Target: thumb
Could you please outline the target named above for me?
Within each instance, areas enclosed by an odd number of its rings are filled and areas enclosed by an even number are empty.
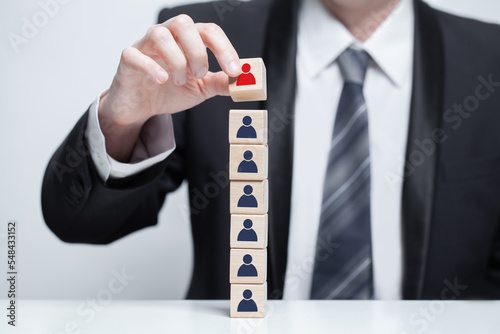
[[[228,75],[223,72],[224,71],[220,71],[215,73],[213,72],[208,72],[202,80],[202,88],[207,99],[217,95],[229,96],[229,82]]]

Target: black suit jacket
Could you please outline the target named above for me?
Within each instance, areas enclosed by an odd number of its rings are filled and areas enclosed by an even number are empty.
[[[133,177],[103,183],[97,174],[86,148],[84,133],[87,121],[86,112],[53,156],[46,171],[42,193],[43,214],[50,229],[63,241],[101,244],[111,242],[137,230],[157,223],[157,216],[167,193],[174,191],[185,178],[189,185],[194,253],[194,271],[187,298],[229,298],[229,259],[228,110],[242,108],[269,109],[269,182],[270,186],[268,269],[269,297],[278,299],[282,294],[287,257],[292,171],[296,41],[298,5],[296,1],[278,0],[272,6],[265,2],[200,4],[162,10],[159,17],[161,22],[177,14],[186,13],[196,21],[217,23],[222,27],[243,58],[263,56],[268,70],[268,102],[234,103],[228,97],[216,97],[184,112],[173,115],[177,148],[166,160]],[[403,295],[404,299],[479,298],[500,298],[500,64],[500,27],[454,16],[437,11],[420,1],[415,0],[415,43],[412,98],[404,180],[402,229],[404,262]],[[210,66],[214,71],[220,69],[211,55]],[[70,159],[70,152],[76,152],[81,159]]]

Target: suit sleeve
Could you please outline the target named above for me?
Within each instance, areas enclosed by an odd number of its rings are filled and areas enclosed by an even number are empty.
[[[486,278],[486,293],[483,295],[489,296],[489,299],[500,299],[500,224],[499,222],[497,229],[492,248],[491,255],[489,263],[489,269]]]
[[[176,135],[177,148],[168,158],[136,175],[118,179],[110,179],[105,183],[98,174],[92,161],[84,134],[88,119],[88,110],[78,122],[65,140],[56,151],[48,164],[43,181],[42,190],[42,209],[44,218],[49,228],[63,241],[84,243],[101,244],[109,243],[139,229],[157,224],[157,215],[163,204],[166,194],[178,188],[184,179],[183,138],[183,126],[185,113],[175,114],[173,118]]]
[[[88,144],[85,139],[85,133],[89,116],[88,109],[51,158],[45,173],[42,186],[42,210],[46,224],[61,240],[74,243],[106,244],[142,228],[157,224],[157,215],[163,204],[166,194],[177,189],[184,179],[183,131],[184,127],[185,112],[172,115],[177,149],[164,160],[135,175],[118,179],[109,178],[105,183],[98,174],[89,151]],[[162,22],[175,14],[168,9],[164,9],[160,13],[157,21]]]

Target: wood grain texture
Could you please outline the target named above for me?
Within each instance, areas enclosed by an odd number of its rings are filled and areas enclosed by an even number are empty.
[[[255,110],[233,109],[229,111],[229,144],[262,144],[266,145],[268,140],[268,115],[267,110]],[[248,137],[249,134],[253,134],[254,130],[256,136]],[[244,124],[244,121],[250,121],[250,124]],[[246,137],[242,137],[241,135],[246,135]]]
[[[266,69],[262,58],[248,58],[244,59],[240,59],[242,72],[239,77],[229,77],[229,92],[234,102],[253,101],[262,101],[267,99]],[[246,67],[251,69],[246,73]]]
[[[267,279],[267,249],[231,249],[230,254],[230,284],[263,284]]]
[[[235,318],[261,318],[265,317],[266,310],[267,294],[267,282],[263,284],[231,284],[230,309],[230,317]],[[256,311],[248,312],[242,311],[238,311],[238,307],[242,301],[246,300],[243,295],[246,290],[250,290],[251,294],[251,298],[249,298],[255,302]]]
[[[230,247],[233,248],[256,249],[263,249],[267,247],[268,241],[268,218],[267,214],[263,215],[239,215],[235,214],[231,215],[230,234]],[[245,222],[249,219],[251,223]],[[244,224],[251,227],[246,228]]]
[[[268,211],[268,181],[230,181],[230,214],[266,214]],[[251,193],[245,195],[245,190],[251,190]]]
[[[265,145],[230,145],[230,168],[229,172],[230,180],[263,180],[268,178],[268,147]]]

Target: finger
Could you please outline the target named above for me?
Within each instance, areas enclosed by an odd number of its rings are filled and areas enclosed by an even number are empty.
[[[200,86],[204,96],[206,100],[217,95],[229,96],[228,78],[227,74],[221,71],[215,73],[213,72],[208,72],[204,78],[200,80],[201,84]]]
[[[117,73],[118,77],[126,77],[132,74],[139,73],[149,77],[158,83],[161,84],[165,83],[169,77],[168,73],[156,62],[152,59],[138,50],[137,48],[133,47],[128,47],[122,51],[120,63]]]
[[[207,50],[196,28],[192,19],[188,15],[181,14],[163,23],[166,28],[168,28],[183,51],[187,59],[189,71],[195,78],[203,78],[208,71],[208,61]]]
[[[205,45],[213,52],[219,63],[223,71],[228,75],[234,77],[239,75],[241,71],[239,56],[223,30],[217,25],[213,23],[196,23],[195,25]]]
[[[145,36],[134,45],[142,52],[151,57],[158,56],[163,60],[172,79],[178,85],[183,85],[187,80],[187,61],[183,53],[169,30],[165,27],[161,25],[155,25],[149,29]]]

